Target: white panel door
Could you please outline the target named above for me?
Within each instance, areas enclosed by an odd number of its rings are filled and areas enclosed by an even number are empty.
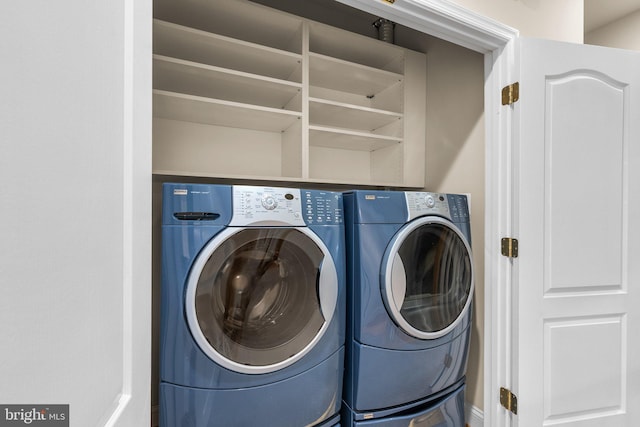
[[[0,136],[0,280],[2,292],[0,299],[0,405],[19,405],[11,411],[45,411],[48,404],[70,405],[65,416],[71,426],[150,426],[150,389],[151,143],[151,2],[71,0],[60,2],[36,0],[5,3],[0,18]],[[0,426],[13,416],[0,408]]]
[[[514,426],[640,426],[640,53],[538,40],[519,40],[520,100],[512,107],[519,126],[515,136],[515,233],[519,241],[519,257],[514,261],[513,316],[513,381],[510,385],[518,398],[518,416],[512,416]]]

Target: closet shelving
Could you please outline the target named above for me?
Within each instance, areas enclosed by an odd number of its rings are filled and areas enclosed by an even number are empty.
[[[154,173],[164,175],[244,178],[396,186],[423,186],[424,175],[425,59],[423,54],[242,0],[201,3],[197,9],[177,8],[167,1],[157,3],[154,25],[154,101]]]

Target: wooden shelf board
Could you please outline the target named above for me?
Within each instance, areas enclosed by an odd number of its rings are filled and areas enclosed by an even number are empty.
[[[363,151],[375,151],[381,148],[388,147],[402,142],[401,138],[390,137],[355,131],[337,128],[318,126],[309,126],[310,135],[309,140],[310,145],[314,146],[341,149]]]
[[[301,118],[301,113],[262,107],[190,95],[154,90],[153,95],[153,113],[155,117],[213,125],[277,132],[282,132],[288,128],[294,123]]]
[[[168,20],[192,27],[227,36],[294,52],[301,53],[301,47],[300,34],[303,20],[299,17],[284,13],[274,9],[248,1],[234,1],[224,0],[183,2],[172,0],[154,0],[154,16],[161,19]],[[242,21],[242,25],[237,24]]]
[[[399,71],[398,67],[404,54],[404,49],[393,44],[385,43],[373,38],[339,29],[317,22],[310,22],[310,51],[337,58],[345,59],[360,64],[389,71]]]
[[[193,95],[232,101],[275,108],[284,108],[301,90],[301,84],[266,77],[178,59],[154,55],[154,88]]]
[[[220,178],[240,180],[258,180],[281,181],[301,182],[305,181],[300,177],[278,176],[251,175],[239,174],[217,173],[192,171],[173,170],[153,170],[152,173],[159,176],[175,176],[182,177],[205,178]]]
[[[154,23],[154,53],[164,56],[173,57],[214,66],[266,76],[278,79],[294,81],[300,83],[302,55],[228,37],[156,19]]]
[[[382,70],[314,53],[309,53],[310,79],[310,85],[322,87],[345,92],[358,94],[364,96],[373,96],[387,89],[396,84],[400,84],[405,79],[403,75]]]
[[[308,178],[284,176],[241,175],[235,174],[215,173],[172,170],[156,170],[152,171],[153,175],[165,177],[175,177],[201,179],[228,179],[244,181],[274,181],[296,183],[306,183],[329,184],[337,185],[342,187],[351,185],[368,186],[366,187],[404,188],[408,189],[413,187],[402,186],[402,183],[391,181],[373,181],[366,179],[359,180],[350,178],[347,182],[343,179],[336,179],[329,177],[312,177]],[[418,189],[423,187],[414,187]]]
[[[310,122],[315,125],[333,126],[343,128],[349,128],[371,132],[379,128],[398,121],[404,116],[400,113],[381,110],[312,97],[313,98],[309,98],[310,116]]]

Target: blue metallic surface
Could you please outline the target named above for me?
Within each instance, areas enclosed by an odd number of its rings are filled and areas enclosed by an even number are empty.
[[[439,397],[421,405],[418,405],[409,410],[396,413],[386,417],[363,420],[357,420],[350,416],[352,414],[348,408],[343,408],[342,419],[342,426],[347,427],[460,427],[465,426],[464,409],[464,395],[465,385],[459,385],[452,391],[448,391],[443,397]]]
[[[201,249],[228,225],[232,218],[232,186],[199,184],[164,184],[163,189],[161,324],[160,329],[160,386],[161,425],[165,427],[180,426],[276,426],[323,425],[338,413],[341,399],[345,333],[345,315],[346,303],[343,217],[338,217],[331,222],[320,223],[317,216],[306,221],[308,229],[317,235],[332,255],[338,277],[338,300],[333,317],[326,332],[310,352],[293,364],[275,372],[263,374],[243,374],[226,369],[213,362],[198,346],[191,335],[185,316],[185,285],[191,266]],[[172,215],[176,212],[206,212],[216,214],[205,220],[179,220]],[[228,420],[248,419],[252,415],[262,420],[258,424],[237,422],[229,424]],[[328,193],[315,190],[300,190],[322,198]],[[342,209],[342,196],[338,193],[335,205]],[[183,190],[188,190],[188,196],[184,195]]]
[[[346,407],[352,410],[350,418],[361,419],[363,415],[394,407],[399,411],[417,401],[426,400],[460,382],[465,376],[469,344],[471,317],[470,305],[459,324],[447,334],[435,339],[418,339],[407,334],[394,323],[385,306],[381,292],[381,285],[384,279],[385,254],[396,233],[409,222],[409,214],[403,192],[358,190],[344,193],[347,254],[348,263],[347,268],[347,340],[343,399]],[[458,195],[447,195],[451,213],[450,219],[470,243],[469,213],[466,197]],[[442,424],[447,426],[465,424]]]
[[[341,379],[343,351],[340,349],[326,360],[301,374],[293,376],[277,382],[259,386],[223,390],[180,386],[163,382],[160,386],[160,422],[161,426],[234,427],[300,427],[308,425],[323,426],[332,426],[339,421]]]

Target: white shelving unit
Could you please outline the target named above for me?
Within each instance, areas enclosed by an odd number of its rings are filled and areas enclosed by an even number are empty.
[[[197,9],[171,6],[171,2],[158,3],[154,25],[154,164],[155,174],[208,177],[219,177],[413,187],[424,187],[424,166],[426,83],[426,61],[423,54],[242,0],[200,3]]]

